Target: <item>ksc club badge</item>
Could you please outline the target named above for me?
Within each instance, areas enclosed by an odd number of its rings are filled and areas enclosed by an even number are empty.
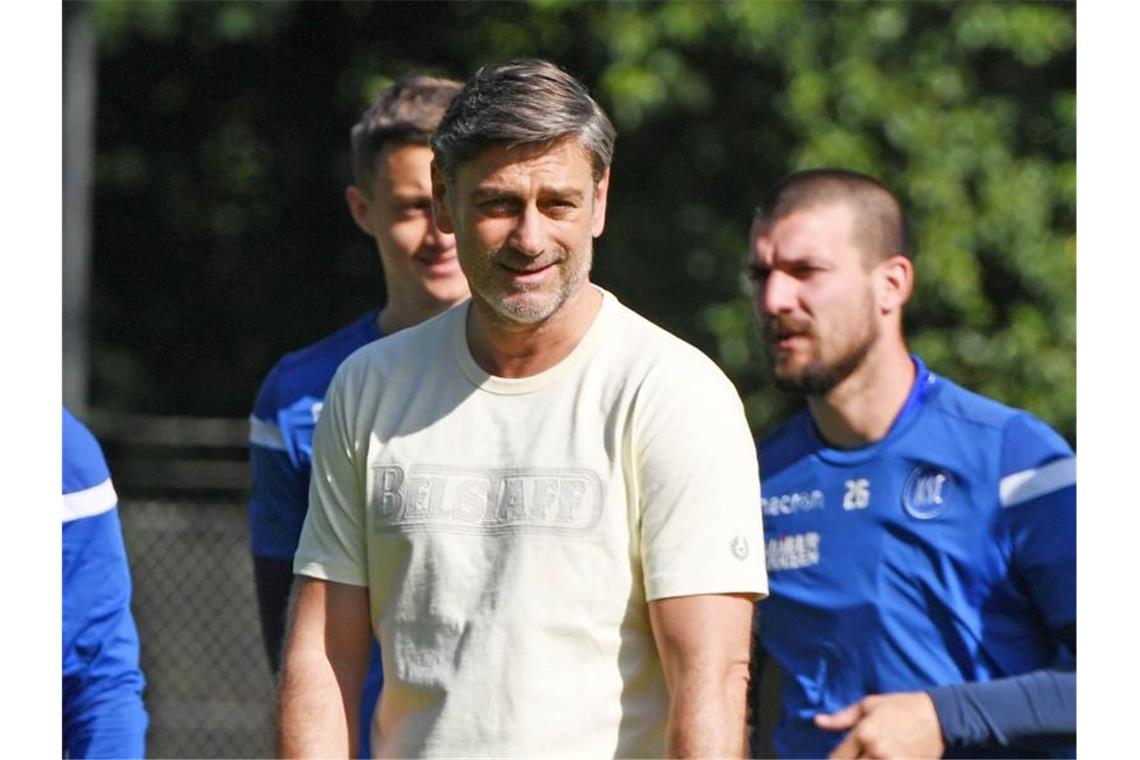
[[[903,507],[910,516],[920,520],[928,520],[938,517],[946,511],[953,491],[953,479],[947,471],[931,465],[920,465],[914,469],[908,477],[903,489],[902,498]]]

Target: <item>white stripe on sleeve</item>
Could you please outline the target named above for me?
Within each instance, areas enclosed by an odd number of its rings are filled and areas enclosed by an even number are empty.
[[[250,433],[249,440],[251,444],[275,450],[286,451],[284,440],[279,428],[275,425],[251,415],[249,419],[250,423]]]
[[[1075,457],[1067,457],[1036,468],[1032,468],[1009,475],[1001,479],[999,487],[1000,500],[1002,507],[1010,507],[1074,484],[1076,480],[1076,466]]]
[[[118,499],[110,478],[97,485],[80,491],[63,494],[63,522],[67,522],[82,518],[94,516],[110,510],[116,506]]]

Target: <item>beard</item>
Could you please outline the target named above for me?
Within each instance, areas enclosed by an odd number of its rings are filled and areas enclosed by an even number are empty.
[[[549,318],[575,294],[588,277],[592,260],[592,245],[579,256],[572,255],[568,250],[560,249],[547,256],[533,257],[522,254],[507,245],[490,253],[487,257],[491,271],[500,264],[519,271],[529,268],[537,269],[547,265],[559,269],[557,282],[549,283],[520,284],[511,287],[511,292],[505,292],[502,286],[491,282],[491,278],[477,278],[481,282],[471,281],[471,288],[480,294],[487,305],[503,320],[520,325],[538,324]],[[536,294],[530,298],[511,298],[521,294]],[[536,260],[542,265],[535,267]]]
[[[788,335],[804,335],[814,339],[819,346],[819,337],[809,322],[773,317],[765,320],[763,329],[766,351],[773,376],[778,387],[785,391],[802,395],[820,397],[825,395],[841,382],[853,374],[863,363],[879,336],[877,323],[872,319],[868,319],[860,333],[849,338],[834,357],[827,361],[821,356],[813,356],[807,364],[797,369],[781,369],[775,342]]]

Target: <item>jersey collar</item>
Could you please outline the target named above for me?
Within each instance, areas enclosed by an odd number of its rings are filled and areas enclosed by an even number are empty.
[[[820,458],[830,463],[843,465],[859,464],[875,457],[908,429],[918,417],[925,402],[936,387],[937,375],[929,371],[925,364],[918,356],[911,353],[910,357],[916,369],[914,381],[903,406],[883,438],[856,448],[842,449],[833,447],[823,438],[810,414],[806,415],[808,422],[806,431],[815,452]]]

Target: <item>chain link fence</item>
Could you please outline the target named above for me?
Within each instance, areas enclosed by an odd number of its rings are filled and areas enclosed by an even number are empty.
[[[141,640],[141,665],[147,680],[145,699],[150,718],[146,755],[155,758],[226,758],[271,757],[274,751],[274,682],[261,640],[247,523],[248,463],[246,420],[138,417],[91,412],[86,416],[104,448],[119,498],[119,509],[133,580],[133,609]]]
[[[207,758],[270,757],[273,753],[273,681],[261,641],[243,500],[237,499],[150,499],[120,498],[120,513],[133,576],[133,608],[140,634],[142,667],[148,681],[145,699],[150,716],[147,756],[158,758]]]

